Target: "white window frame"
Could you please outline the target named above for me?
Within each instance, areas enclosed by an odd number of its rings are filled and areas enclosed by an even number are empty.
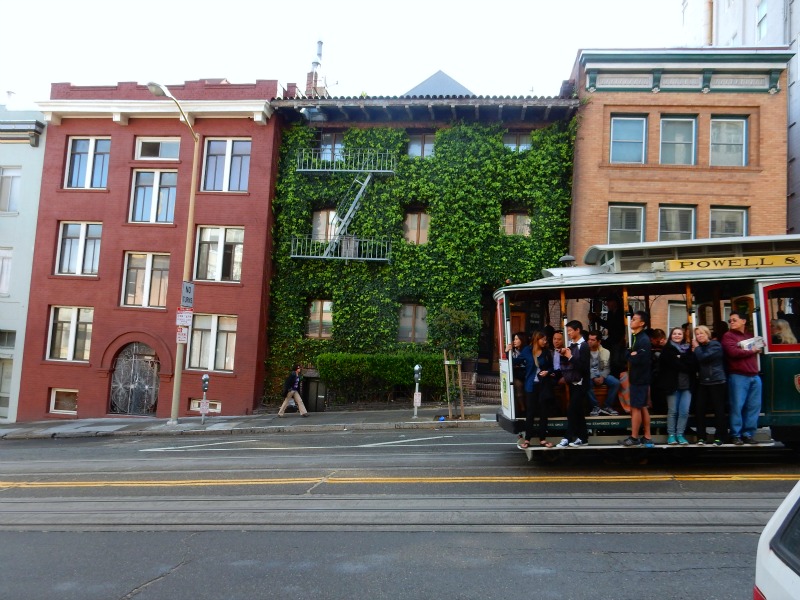
[[[75,389],[53,388],[52,387],[50,395],[49,410],[48,412],[52,414],[77,414],[77,399],[79,391]],[[76,410],[62,410],[56,408],[56,402],[58,393],[64,393],[75,394],[76,398]]]
[[[320,242],[321,241],[330,241],[335,237],[336,233],[335,221],[336,209],[332,209],[313,210],[312,217],[312,241]],[[323,224],[325,229],[322,231]]]
[[[757,21],[756,26],[756,41],[760,42],[762,40],[767,37],[767,29],[768,25],[767,16],[767,0],[760,0],[757,5],[756,17]]]
[[[504,147],[510,150],[518,152],[529,150],[531,147],[531,132],[507,132],[502,136]]]
[[[712,117],[710,123],[709,156],[709,165],[713,167],[715,166],[732,167],[743,167],[748,165],[748,119],[743,117]],[[714,142],[714,125],[722,123],[741,123],[742,127],[742,137],[741,144],[742,150],[740,160],[735,164],[720,164],[714,162],[714,146],[736,146],[740,145],[727,142]]]
[[[709,238],[736,237],[741,237],[747,235],[748,227],[748,210],[745,208],[737,208],[733,207],[729,208],[717,207],[710,207],[709,226]],[[713,231],[714,213],[736,213],[742,215],[742,231],[737,234],[730,234],[723,232],[716,233]]]
[[[11,282],[11,273],[13,257],[13,248],[0,248],[0,296],[7,296],[10,294]]]
[[[307,318],[304,337],[315,339],[328,339],[332,337],[332,330],[333,320],[332,316],[333,308],[333,301],[325,299],[314,299],[309,302],[307,309]],[[326,314],[330,315],[329,320],[324,319]],[[317,329],[316,333],[312,333],[312,329]],[[313,318],[315,315],[319,315],[318,319]],[[315,312],[315,306],[319,308]],[[328,324],[327,332],[325,325]]]
[[[131,197],[129,207],[129,223],[170,224],[174,223],[174,213],[177,196],[177,171],[171,170],[147,169],[134,170],[131,187]],[[135,217],[137,198],[137,191],[141,188],[150,188],[150,208],[147,219],[136,220]],[[160,219],[161,197],[162,190],[171,190],[169,201],[171,205],[172,218],[168,220],[164,219]],[[137,181],[140,174],[146,174],[153,173],[153,182],[152,186],[138,185]],[[162,186],[162,179],[165,174],[175,174],[175,186]]]
[[[14,349],[15,345],[16,337],[16,330],[0,330],[0,349]]]
[[[435,152],[435,133],[420,133],[418,134],[409,134],[408,153],[408,157],[414,157],[429,158],[433,156]]]
[[[0,167],[0,214],[17,214],[19,210],[20,193],[21,185],[21,175],[22,169],[17,167]]]
[[[244,235],[244,227],[199,226],[197,230],[195,252],[194,279],[198,281],[210,281],[224,283],[240,283],[243,265]],[[214,273],[204,273],[202,277],[199,272],[201,255],[201,247],[206,245],[210,247],[215,246],[216,258],[216,263],[213,268]],[[225,265],[225,250],[228,245],[233,246],[230,268],[230,278],[223,277],[223,269]],[[205,230],[218,232],[216,242],[207,242],[202,239]],[[241,232],[241,240],[227,242],[227,232]],[[206,271],[210,270],[208,257],[211,255],[210,251],[206,257]],[[233,276],[237,271],[238,266],[238,278]]]
[[[102,245],[102,222],[87,222],[61,221],[59,224],[59,230],[55,274],[67,276],[87,276],[96,277],[99,272],[99,255]],[[76,272],[61,271],[61,263],[64,231],[67,225],[80,225],[76,263]],[[97,249],[97,269],[89,272],[84,272],[84,263],[86,256],[86,246],[88,227],[92,225],[99,225],[101,228],[101,235],[98,242]]]
[[[205,143],[203,165],[203,170],[201,182],[203,191],[223,193],[247,193],[249,186],[249,176],[252,159],[252,139],[245,137],[237,137],[233,138],[206,138]],[[226,142],[226,148],[222,175],[223,179],[222,184],[220,189],[210,188],[206,187],[209,161],[209,146],[215,142]],[[236,142],[246,142],[250,143],[250,151],[247,155],[247,168],[241,170],[242,174],[246,172],[247,184],[244,189],[230,189],[231,181],[231,174],[233,166],[233,144]]]
[[[421,304],[415,303],[402,303],[399,315],[398,328],[398,341],[402,343],[426,343],[428,339],[427,314],[427,308]],[[402,335],[402,323],[404,318],[410,318],[410,324],[409,337],[405,339]],[[417,329],[424,326],[424,334]],[[404,315],[405,312],[410,309],[411,315]]]
[[[79,323],[89,323],[89,327],[86,346],[90,356],[91,350],[91,346],[93,315],[93,307],[77,306],[51,306],[47,345],[47,360],[63,362],[76,362],[85,363],[89,362],[89,357],[83,358],[75,358],[78,328]],[[72,311],[69,323],[69,333],[67,341],[67,357],[52,356],[52,347],[56,313],[59,309],[68,309]],[[79,321],[79,317],[82,310],[88,310],[92,312],[92,321]]]
[[[135,160],[158,161],[178,162],[180,155],[180,137],[137,137],[136,142]],[[159,143],[159,156],[142,156],[142,144],[152,144]],[[175,157],[165,156],[161,156],[164,144],[177,144],[177,153]]]
[[[610,127],[610,147],[609,162],[612,164],[645,164],[647,159],[647,138],[648,134],[647,127],[647,118],[642,116],[612,116]],[[615,123],[620,123],[624,121],[635,122],[641,123],[642,137],[641,141],[637,140],[615,139]],[[631,144],[635,143],[641,146],[641,159],[634,161],[614,160],[614,149],[615,143],[620,144]]]
[[[639,233],[639,239],[630,242],[631,243],[640,243],[644,241],[645,231],[645,207],[640,205],[628,204],[609,204],[608,211],[608,243],[621,243],[621,242],[612,241],[612,230],[611,226],[612,222],[612,210],[617,209],[633,209],[637,210],[639,214],[638,217],[639,225],[638,229]],[[625,229],[621,228],[613,230],[622,232],[635,231],[632,229]],[[622,243],[629,243],[627,241]]]
[[[505,235],[518,235],[526,237],[530,237],[531,231],[531,222],[530,215],[524,211],[511,211],[501,216],[502,222],[502,230]]]
[[[13,364],[13,359],[0,356],[0,418],[8,418],[9,414],[11,391],[11,383]]]
[[[694,207],[680,206],[659,206],[659,241],[670,241],[688,239],[695,239],[696,235],[696,210]],[[661,228],[665,221],[665,212],[672,212],[684,214],[689,212],[690,216],[690,229],[688,232],[680,231],[665,231]],[[662,234],[675,234],[673,233],[684,234],[688,233],[688,237],[662,237]]]
[[[320,159],[326,161],[335,161],[343,159],[344,149],[344,132],[321,132],[319,145],[320,155]]]
[[[430,215],[424,210],[409,211],[405,215],[403,226],[403,234],[407,242],[417,245],[422,245],[428,243],[430,227]]]
[[[212,314],[195,314],[193,320],[189,335],[189,343],[187,347],[186,369],[221,372],[234,372],[237,330],[235,328],[232,333],[232,348],[230,343],[226,343],[224,356],[222,356],[222,368],[217,367],[218,362],[217,357],[219,350],[219,336],[227,334],[227,338],[229,342],[231,330],[220,329],[220,319],[233,319],[238,329],[238,317],[234,315]],[[200,329],[195,326],[200,318],[210,318],[210,329]],[[200,349],[195,345],[200,344]],[[195,337],[199,332],[199,338]]]
[[[163,300],[163,304],[151,304],[151,300],[153,296],[153,264],[156,257],[166,257],[169,262],[170,253],[125,252],[125,260],[120,305],[126,307],[149,308],[166,308],[166,296],[168,288],[169,272],[169,264],[163,279],[163,288],[159,295]],[[145,256],[145,268],[141,278],[136,278],[134,295],[141,295],[141,302],[137,303],[128,303],[128,282],[131,258],[135,256]]]
[[[110,158],[110,137],[73,136],[68,139],[68,150],[64,181],[64,187],[68,189],[107,189],[108,180],[107,182]],[[73,154],[73,143],[79,140],[89,140],[89,148],[87,154],[87,163],[83,181],[74,186],[70,185]],[[98,141],[109,141],[109,147],[108,155],[105,164],[101,166],[105,173],[103,184],[98,186],[93,186],[92,183],[94,170],[97,166],[96,162],[97,156],[96,146]]]
[[[660,143],[660,164],[667,165],[677,165],[690,166],[696,164],[696,142],[697,128],[696,119],[691,117],[675,117],[662,117],[660,132],[661,136]],[[665,140],[665,125],[673,124],[671,123],[690,123],[692,126],[691,138],[690,142],[683,141]],[[674,147],[687,145],[691,143],[691,149],[689,162],[665,162],[664,157],[664,151],[665,145],[670,145]]]

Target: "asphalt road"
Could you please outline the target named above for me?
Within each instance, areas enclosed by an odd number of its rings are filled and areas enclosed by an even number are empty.
[[[171,598],[506,598],[517,595],[544,598],[751,598],[753,564],[758,532],[800,475],[796,456],[781,451],[720,452],[557,451],[532,464],[505,433],[492,431],[411,431],[302,433],[234,439],[228,436],[174,440],[161,438],[101,438],[0,442],[0,563],[11,576],[0,579],[0,598]]]

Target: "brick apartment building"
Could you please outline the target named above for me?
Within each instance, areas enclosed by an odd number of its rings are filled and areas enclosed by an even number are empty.
[[[146,87],[129,82],[107,87],[83,87],[53,83],[50,101],[39,103],[49,126],[44,162],[18,416],[18,420],[148,414],[170,416],[176,344],[176,310],[179,305],[186,235],[192,236],[193,252],[194,311],[188,341],[179,404],[179,415],[198,414],[202,373],[211,373],[210,410],[225,414],[248,414],[262,399],[270,274],[272,202],[280,132],[267,102],[280,93],[274,80],[236,86],[223,81],[194,81],[172,87],[200,141],[198,180],[192,181],[193,137],[172,99],[154,97]],[[195,220],[187,233],[190,186],[197,185]]]
[[[570,253],[580,262],[587,248],[597,244],[697,239],[737,236],[786,234],[787,227],[787,97],[786,68],[792,55],[787,48],[708,48],[652,50],[582,50],[577,57],[571,80],[581,104],[575,151]],[[664,327],[668,320],[665,312],[658,312],[659,327]]]

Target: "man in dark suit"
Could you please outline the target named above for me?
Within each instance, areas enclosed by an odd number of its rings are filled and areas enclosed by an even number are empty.
[[[567,437],[560,441],[558,447],[577,447],[588,443],[588,431],[585,418],[588,388],[591,384],[590,373],[590,350],[588,344],[584,339],[581,321],[573,320],[566,323],[566,332],[568,340],[568,346],[561,351],[562,363],[562,373],[564,369],[564,361],[568,365],[567,369],[573,371],[569,376],[565,375],[570,395],[567,416]]]

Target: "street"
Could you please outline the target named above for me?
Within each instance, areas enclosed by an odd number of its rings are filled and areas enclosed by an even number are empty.
[[[491,430],[402,430],[305,433],[253,436],[206,436],[183,439],[151,437],[2,441],[0,472],[0,557],[8,575],[0,584],[0,598],[427,598],[504,598],[521,595],[548,598],[751,598],[755,549],[759,530],[800,475],[795,456],[781,451],[642,454],[635,450],[553,452],[570,460],[529,463],[507,433]]]

